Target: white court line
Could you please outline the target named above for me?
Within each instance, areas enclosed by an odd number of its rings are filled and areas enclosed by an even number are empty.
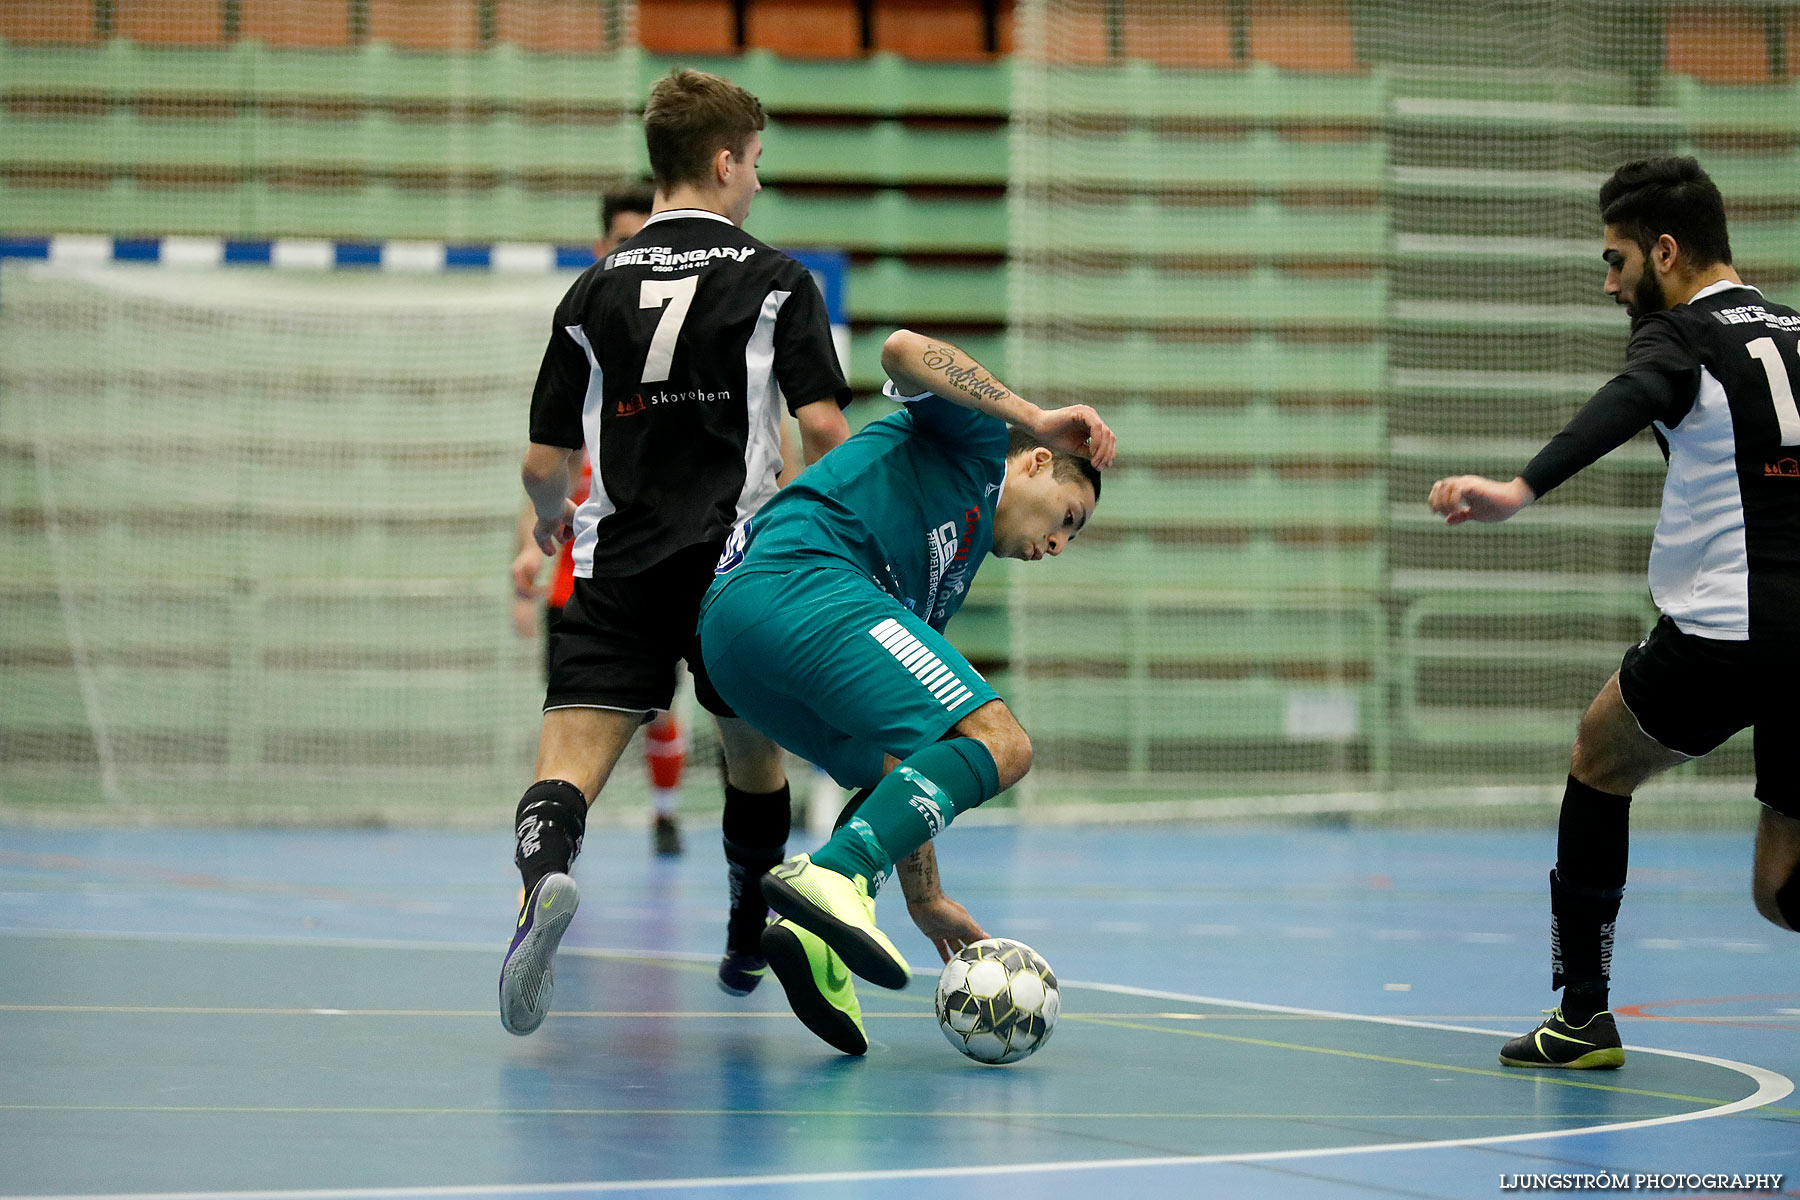
[[[1075,1160],[1038,1163],[712,1177],[430,1187],[41,1195],[0,1195],[0,1200],[399,1200],[434,1197],[543,1196],[702,1188],[735,1189],[926,1179],[967,1178],[1305,1160],[1318,1158],[1499,1145],[1656,1127],[1730,1115],[1777,1102],[1795,1091],[1791,1079],[1765,1068],[1711,1056],[1630,1045],[1630,1051],[1697,1062],[1737,1072],[1757,1083],[1754,1093],[1738,1101],[1679,1114],[1582,1127],[1480,1137],[1242,1153]],[[1064,980],[1061,986],[1127,996],[1261,1012],[1498,1037],[1511,1036],[1507,1031],[1435,1022],[1244,1001],[1121,985]],[[493,951],[494,947],[460,943],[404,942],[163,934],[143,934],[76,933],[80,936],[369,947]],[[654,950],[629,951],[568,947],[562,953],[586,951],[587,956],[712,961],[710,955]],[[0,930],[4,932],[54,935],[57,931]]]

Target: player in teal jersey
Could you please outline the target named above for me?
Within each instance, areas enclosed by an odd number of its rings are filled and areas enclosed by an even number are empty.
[[[888,395],[907,407],[864,428],[779,493],[729,543],[701,609],[700,633],[705,666],[720,695],[759,730],[851,787],[869,789],[821,850],[789,859],[764,879],[764,893],[781,918],[764,930],[763,949],[797,1014],[815,1033],[846,1053],[861,1054],[867,1047],[849,971],[889,988],[906,986],[906,961],[873,921],[873,894],[888,870],[900,863],[913,919],[944,955],[984,935],[962,907],[939,892],[929,843],[953,818],[1018,782],[1031,766],[1031,743],[1005,703],[942,634],[987,554],[1033,561],[1060,554],[1091,516],[1101,493],[1099,470],[1115,457],[1115,436],[1091,407],[1079,405],[1047,412],[1017,396],[956,347],[902,329],[882,349]]]

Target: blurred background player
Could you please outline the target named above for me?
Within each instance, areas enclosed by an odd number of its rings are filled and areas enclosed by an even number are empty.
[[[1649,564],[1650,587],[1661,614],[1649,635],[1628,652],[1580,721],[1561,810],[1556,867],[1551,872],[1553,985],[1564,999],[1536,1029],[1505,1044],[1500,1061],[1512,1067],[1614,1068],[1626,1058],[1608,1003],[1614,930],[1627,873],[1629,804],[1635,788],[1667,768],[1706,754],[1743,728],[1754,727],[1756,795],[1763,805],[1756,836],[1752,886],[1756,910],[1778,927],[1800,929],[1800,746],[1790,732],[1799,713],[1790,681],[1800,660],[1800,499],[1799,312],[1767,301],[1734,271],[1720,192],[1694,159],[1667,157],[1627,162],[1600,189],[1607,291],[1633,318],[1625,370],[1597,392],[1558,435],[1509,483],[1467,475],[1437,481],[1428,504],[1450,523],[1503,521],[1649,425],[1669,462]]]
[[[532,537],[536,514],[528,504],[522,513],[511,570],[515,591],[513,623],[521,638],[537,635],[541,597],[546,679],[548,674],[550,633],[573,589],[573,543],[564,543],[555,558],[555,566],[547,589],[537,582],[546,558]],[[677,714],[672,710],[656,714],[643,731],[641,742],[650,784],[653,848],[658,855],[680,855],[682,846],[677,808],[687,749]],[[654,195],[650,185],[636,184],[608,191],[601,200],[601,238],[595,242],[596,259],[601,259],[640,230],[653,211]],[[591,480],[591,467],[584,453],[568,496],[578,506],[587,498]]]
[[[718,699],[697,660],[697,609],[726,540],[776,490],[782,399],[798,421],[806,457],[813,461],[848,436],[841,408],[849,398],[818,288],[805,267],[742,232],[755,194],[764,112],[756,98],[724,78],[677,69],[653,86],[644,113],[645,138],[656,187],[654,212],[639,233],[581,275],[559,305],[532,401],[531,436],[521,475],[536,516],[532,538],[545,554],[574,541],[574,589],[551,636],[549,675],[535,781],[517,805],[515,858],[527,893],[498,986],[503,1025],[518,1035],[539,1027],[550,1003],[554,953],[579,901],[568,868],[579,851],[587,813],[637,726],[672,703],[678,661],[687,659],[700,703],[717,716],[727,775],[723,829],[733,897],[719,986],[738,995],[755,988],[763,968],[758,939],[766,914],[756,880],[784,854],[791,804],[780,749]],[[568,497],[570,467],[584,447],[593,466],[593,487],[579,511]]]
[[[728,703],[765,733],[847,786],[873,789],[819,851],[790,858],[763,879],[764,894],[783,918],[767,927],[761,944],[796,1013],[813,1032],[845,1053],[862,1054],[868,1047],[849,971],[891,989],[906,985],[906,961],[873,921],[873,893],[890,869],[923,850],[955,817],[1018,782],[1031,766],[1031,743],[1003,700],[942,634],[988,553],[1031,561],[1060,554],[1091,517],[1100,493],[1099,471],[1114,459],[1114,434],[1086,405],[1045,412],[1016,395],[955,346],[903,330],[888,337],[882,355],[889,395],[907,408],[872,424],[781,494],[735,534],[702,607],[701,639],[706,671]],[[907,887],[910,913],[940,949],[984,936],[961,905],[942,896],[932,855],[914,864],[915,884]]]

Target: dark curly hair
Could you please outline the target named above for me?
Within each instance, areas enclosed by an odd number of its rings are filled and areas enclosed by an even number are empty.
[[[1619,166],[1600,189],[1598,200],[1603,221],[1637,243],[1647,256],[1662,234],[1670,235],[1697,268],[1732,263],[1723,198],[1714,183],[1694,157],[1665,156],[1634,160]]]

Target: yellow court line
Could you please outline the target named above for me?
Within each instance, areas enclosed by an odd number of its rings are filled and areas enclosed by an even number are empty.
[[[1480,1068],[1395,1057],[1343,1049],[1283,1042],[1225,1034],[1148,1025],[1091,1014],[1072,1016],[1064,1013],[1065,1019],[1131,1029],[1295,1051],[1316,1053],[1381,1063],[1564,1086],[1713,1106],[1733,1103],[1729,1100],[1653,1091],[1587,1081],[1545,1071]],[[1764,1105],[1758,1111],[1779,1111]]]

